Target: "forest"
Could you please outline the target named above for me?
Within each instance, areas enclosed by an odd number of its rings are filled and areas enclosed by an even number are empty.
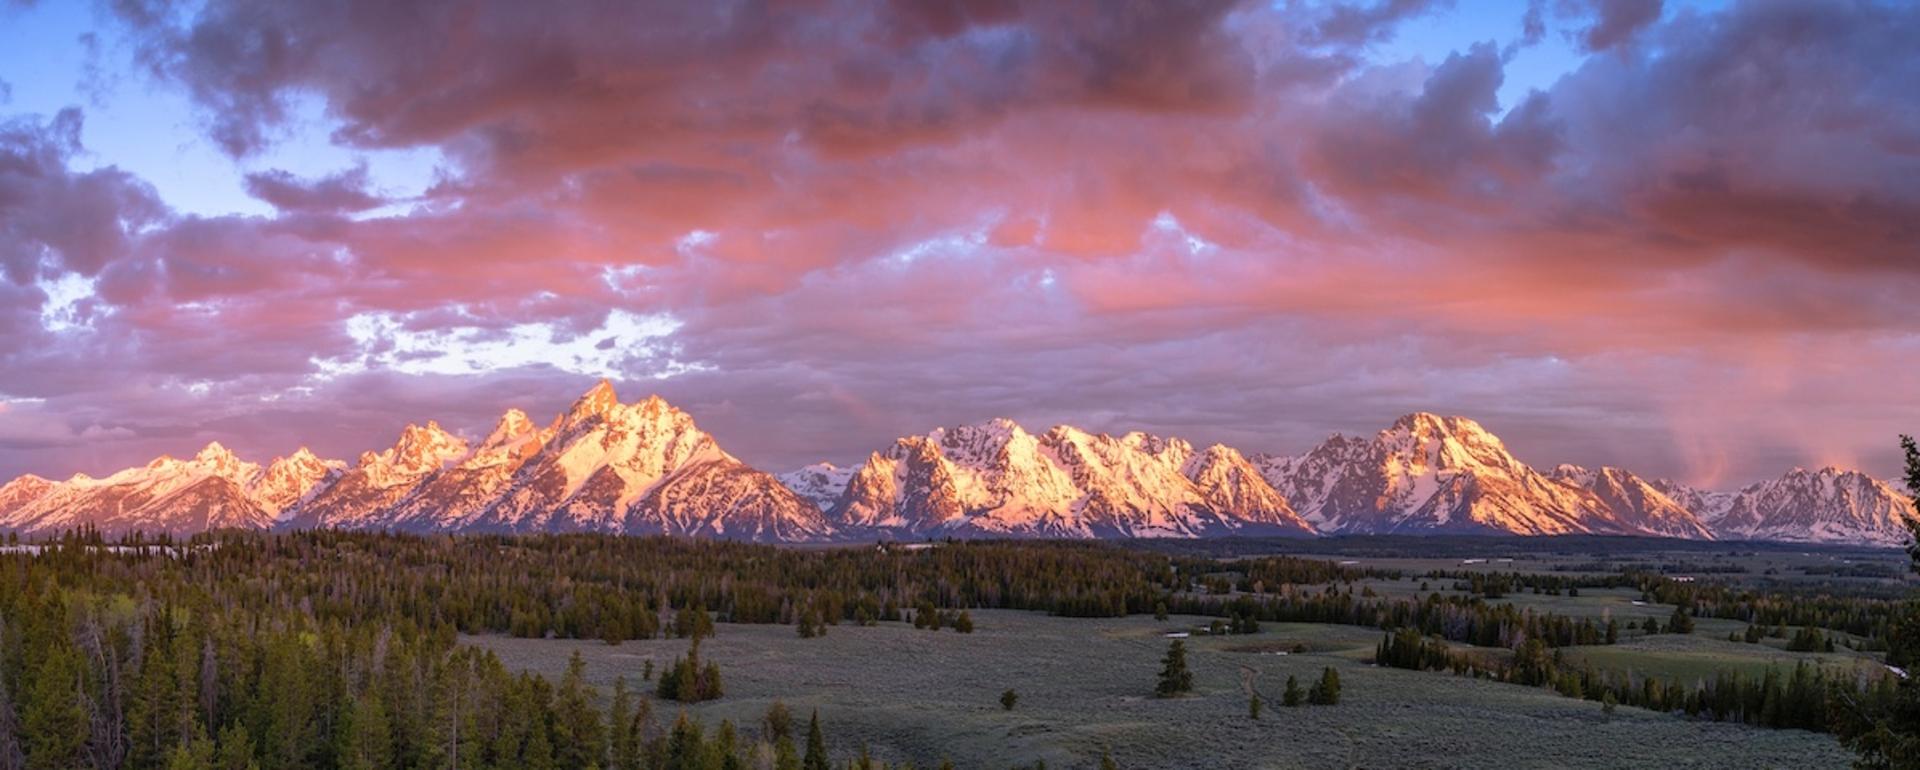
[[[735,624],[792,624],[803,638],[820,637],[832,625],[895,622],[972,631],[968,609],[1027,610],[1065,617],[1211,616],[1217,633],[1257,633],[1262,622],[1338,624],[1383,629],[1379,665],[1490,678],[1592,700],[1765,726],[1863,735],[1910,698],[1912,685],[1839,679],[1809,666],[1753,678],[1729,674],[1697,681],[1615,676],[1565,663],[1560,648],[1614,644],[1623,631],[1617,622],[1544,611],[1501,600],[1509,594],[1631,588],[1678,609],[1634,633],[1687,633],[1697,617],[1739,618],[1757,628],[1824,629],[1858,647],[1885,650],[1893,663],[1912,660],[1914,608],[1896,600],[1747,590],[1638,572],[1602,575],[1380,570],[1286,555],[1221,560],[1095,543],[952,542],[926,547],[787,548],[712,541],[594,535],[424,536],[327,531],[275,534],[220,532],[179,541],[132,536],[113,542],[79,530],[54,541],[0,553],[0,770],[18,768],[807,767],[825,762],[818,724],[803,736],[788,713],[750,725],[705,725],[675,713],[675,703],[724,698],[725,661],[702,660],[699,642]],[[459,643],[464,634],[622,641],[684,638],[685,658],[604,692],[583,683],[577,661],[556,681],[509,669],[488,652]],[[1357,584],[1366,581],[1453,583],[1458,592],[1388,596]],[[1511,652],[1510,659],[1473,654],[1453,645]]]

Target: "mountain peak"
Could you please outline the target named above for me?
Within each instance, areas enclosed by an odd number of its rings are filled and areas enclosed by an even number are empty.
[[[499,444],[532,431],[534,427],[533,422],[526,413],[517,408],[508,408],[497,421],[494,429],[484,443],[490,446]]]
[[[1444,416],[1428,412],[1416,412],[1400,416],[1393,424],[1391,429],[1402,430],[1417,434],[1430,436],[1468,434],[1488,434],[1485,428],[1476,421],[1469,418],[1457,416]]]
[[[573,422],[595,417],[605,418],[620,404],[613,385],[608,379],[601,379],[593,387],[576,399],[568,411],[566,418]]]
[[[390,453],[382,458],[398,466],[418,471],[430,470],[466,452],[465,442],[443,430],[436,421],[430,420],[424,425],[408,424]]]
[[[244,462],[218,441],[211,441],[195,455],[189,466],[239,482],[256,471],[258,467]]]

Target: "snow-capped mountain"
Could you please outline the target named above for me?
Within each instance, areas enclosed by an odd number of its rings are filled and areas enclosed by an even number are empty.
[[[278,516],[304,503],[336,481],[346,470],[345,463],[320,459],[304,446],[289,456],[275,459],[250,486],[250,496],[268,514]]]
[[[682,534],[771,541],[819,540],[832,535],[818,507],[726,453],[683,412],[654,397],[627,406],[603,380],[549,426],[538,427],[520,410],[509,410],[485,439],[474,445],[431,422],[406,427],[391,448],[363,453],[355,465],[320,459],[304,448],[263,468],[240,460],[216,442],[187,462],[164,457],[100,480],[80,475],[62,483],[27,475],[0,487],[0,529],[40,534],[89,525],[111,535],[136,530],[182,534],[220,528],[363,528],[414,531],[586,531]]]
[[[1668,534],[1664,529],[1644,529],[1638,517],[1617,512],[1591,490],[1551,478],[1513,457],[1499,439],[1471,419],[1417,413],[1404,416],[1369,440],[1335,435],[1302,457],[1262,459],[1268,480],[1323,532],[1348,533],[1488,532],[1539,535],[1598,533],[1633,534]]]
[[[1738,493],[1707,490],[1700,489],[1678,481],[1663,478],[1650,481],[1652,487],[1695,515],[1703,523],[1710,523],[1722,517]]]
[[[442,430],[436,422],[430,421],[424,426],[408,424],[396,443],[383,452],[363,452],[358,463],[286,518],[291,526],[302,528],[329,527],[350,528],[391,526],[390,512],[429,477],[469,451],[466,442]]]
[[[59,483],[27,475],[0,488],[0,528],[26,532],[46,532],[88,525],[113,533],[135,531],[181,534],[226,527],[260,528],[272,525],[280,501],[304,494],[299,466],[276,462],[277,473],[241,459],[215,441],[187,461],[164,456],[138,468],[131,468],[97,479],[81,474]]]
[[[0,530],[44,535],[88,525],[110,535],[136,531],[179,535],[219,528],[362,528],[413,531],[662,533],[779,542],[939,537],[1182,537],[1391,533],[1612,534],[1899,545],[1908,541],[1913,500],[1882,481],[1844,469],[1801,470],[1733,492],[1705,491],[1665,479],[1646,480],[1624,469],[1561,465],[1544,474],[1514,457],[1499,439],[1471,419],[1412,413],[1371,437],[1335,435],[1300,456],[1248,456],[1221,444],[1198,450],[1186,441],[1134,432],[1114,437],[1061,425],[1037,435],[1005,418],[902,438],[853,467],[817,464],[774,477],[729,455],[685,413],[654,396],[626,405],[603,380],[545,426],[510,408],[484,438],[472,443],[430,422],[405,427],[391,448],[363,453],[355,464],[322,459],[304,448],[263,465],[242,460],[216,441],[187,460],[165,457],[100,478],[79,474],[61,482],[27,474],[0,486]]]
[[[792,471],[775,475],[780,483],[823,510],[831,509],[844,491],[857,469],[837,466],[829,462],[820,462]]]
[[[575,402],[568,412],[539,434],[512,425],[511,413],[489,442],[518,447],[526,452],[494,501],[472,518],[459,523],[465,528],[507,531],[598,531],[700,535],[756,540],[790,541],[823,539],[832,534],[818,507],[788,489],[771,476],[751,468],[721,449],[686,413],[653,396],[631,405],[620,404],[610,384],[603,381]],[[504,459],[498,467],[512,467],[515,461]]]
[[[1903,545],[1912,539],[1906,523],[1916,516],[1913,500],[1887,484],[1862,473],[1828,467],[1813,471],[1797,468],[1778,479],[1753,484],[1735,494],[1718,496],[1708,523],[1722,538],[1823,542],[1840,542]]]
[[[392,449],[363,455],[360,464],[300,508],[291,526],[330,526],[421,531],[579,531],[683,534],[772,541],[817,540],[832,534],[818,509],[773,479],[728,455],[684,413],[655,396],[631,405],[620,403],[610,383],[602,381],[574,402],[570,409],[546,427],[538,427],[520,410],[508,410],[485,439],[471,446],[429,422],[426,427],[409,426]]]
[[[1554,480],[1588,490],[1597,496],[1610,512],[1613,524],[1626,531],[1659,536],[1698,539],[1714,539],[1715,535],[1702,521],[1695,511],[1671,497],[1651,483],[1628,471],[1606,466],[1595,470],[1562,463],[1550,475]]]
[[[926,435],[902,438],[885,451],[874,453],[853,473],[828,516],[842,528],[871,530],[903,538],[950,534],[1025,537],[1191,537],[1231,534],[1312,534],[1312,529],[1237,451],[1221,446],[1198,452],[1185,441],[1132,433],[1117,437],[1060,425],[1037,437],[1009,419],[998,419],[977,425],[938,429]]]

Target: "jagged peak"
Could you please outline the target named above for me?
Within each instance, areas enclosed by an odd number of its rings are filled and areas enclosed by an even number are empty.
[[[213,440],[204,446],[195,456],[196,461],[226,461],[236,459],[234,454],[219,441]]]
[[[361,464],[386,463],[412,468],[422,468],[435,466],[466,452],[466,445],[464,441],[442,429],[438,422],[430,419],[424,425],[409,423],[401,432],[399,439],[388,451],[380,453],[368,452],[361,455]]]
[[[1197,452],[1192,452],[1184,464],[1183,471],[1186,475],[1193,476],[1205,472],[1216,472],[1242,467],[1251,468],[1252,464],[1239,450],[1219,443],[1214,443]],[[1255,475],[1259,475],[1256,468]]]
[[[1158,454],[1168,448],[1185,446],[1186,442],[1177,438],[1166,438],[1139,430],[1135,430],[1125,433],[1117,439],[1120,444],[1129,448],[1146,452],[1150,454]]]
[[[1389,430],[1404,431],[1420,435],[1432,436],[1455,435],[1492,435],[1481,424],[1470,418],[1459,416],[1444,416],[1429,412],[1420,411],[1404,415],[1395,420]]]
[[[300,446],[293,452],[283,457],[277,457],[270,464],[270,469],[288,468],[297,467],[302,468],[320,466],[336,466],[340,464],[336,461],[329,461],[321,458],[305,446]]]
[[[523,411],[517,408],[508,408],[497,421],[495,427],[484,443],[490,446],[497,445],[534,431],[535,427],[529,416]]]
[[[606,418],[620,404],[617,394],[611,382],[603,377],[595,385],[576,399],[567,412],[565,419],[572,421],[578,421],[594,417]]]
[[[936,428],[927,435],[937,439],[950,436],[982,435],[986,436],[1003,437],[1027,433],[1025,429],[1013,419],[1004,417],[995,417],[981,422]]]
[[[404,451],[422,449],[428,447],[444,438],[452,438],[438,425],[437,421],[429,420],[424,426],[410,423],[404,428],[395,448]]]
[[[1551,470],[1550,477],[1557,479],[1575,478],[1580,479],[1590,478],[1596,475],[1595,471],[1584,466],[1571,463],[1560,463]],[[1598,473],[1604,474],[1612,469],[1602,467]]]
[[[1204,448],[1199,454],[1210,459],[1242,461],[1246,461],[1245,456],[1237,449],[1221,443],[1213,443]]]
[[[953,460],[973,462],[989,462],[1012,445],[1033,442],[1031,435],[1015,421],[1002,417],[975,424],[936,428],[925,436],[935,450]]]

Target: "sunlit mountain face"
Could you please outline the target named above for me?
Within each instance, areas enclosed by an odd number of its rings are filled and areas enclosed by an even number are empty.
[[[1920,430],[1920,55],[1920,6],[1893,1],[1387,2],[332,3],[211,1],[189,5],[44,3],[0,5],[0,483],[0,512],[52,526],[100,506],[127,527],[343,525],[714,532],[781,541],[883,531],[1107,536],[1418,531],[1631,532],[1696,537],[1841,539],[1897,526],[1896,433]],[[579,400],[601,378],[640,401]]]
[[[1510,452],[1503,441],[1470,418],[1415,412],[1370,437],[1337,435],[1299,456],[1247,455],[1234,448],[1133,431],[1117,436],[1059,424],[1038,434],[1005,417],[901,437],[852,468],[819,463],[776,476],[750,466],[727,452],[685,412],[654,396],[623,404],[610,381],[601,380],[548,423],[508,408],[483,440],[466,441],[431,421],[406,424],[391,447],[363,452],[356,462],[320,459],[305,448],[263,464],[245,460],[217,442],[184,461],[166,456],[98,478],[80,473],[59,482],[28,474],[0,486],[0,531],[44,538],[87,529],[110,537],[187,536],[211,530],[362,530],[422,533],[602,533],[681,536],[777,543],[865,542],[945,538],[1156,539],[1237,536],[1308,538],[1333,535],[1598,535],[1901,546],[1920,523],[1913,499],[1858,470],[1800,470],[1735,491],[1704,490],[1611,467],[1592,470],[1564,463],[1544,474]]]

